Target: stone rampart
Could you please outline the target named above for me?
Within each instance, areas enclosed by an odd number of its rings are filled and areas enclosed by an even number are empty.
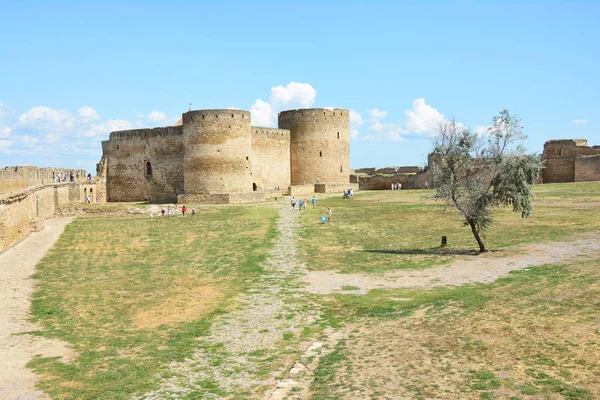
[[[86,171],[82,169],[56,168],[42,168],[31,166],[8,166],[0,169],[0,193],[7,193],[12,191],[25,189],[31,186],[34,186],[54,183],[53,178],[59,174],[67,173],[67,182],[71,181],[69,175],[71,170],[77,182],[85,181],[86,177]],[[76,176],[78,172],[79,177]]]
[[[600,158],[592,156],[600,155],[600,146],[587,146],[587,139],[563,139],[559,140],[550,140],[545,143],[542,157],[545,162],[545,166],[542,173],[544,183],[572,182],[582,180],[600,180],[600,176],[593,172],[595,168],[600,168],[600,164],[595,164],[600,162]],[[577,170],[581,167],[581,171]]]
[[[314,193],[315,189],[315,185],[313,184],[307,184],[303,185],[294,185],[287,187],[287,191],[290,196],[294,196],[306,194],[310,194]]]
[[[346,191],[350,188],[354,191],[359,191],[359,185],[355,183],[349,183],[345,184],[314,184],[314,193],[342,193]]]
[[[290,131],[288,130],[252,126],[252,153],[251,157],[252,165],[252,172],[253,190],[271,190],[276,187],[283,188],[288,187],[290,180]]]
[[[371,176],[365,176],[357,175],[356,178],[358,181],[360,190],[391,190],[392,183],[393,184],[401,183],[403,189],[421,189],[425,188],[426,181],[430,188],[432,184],[432,175],[431,171],[426,171],[416,174],[400,173],[389,175],[378,174]]]
[[[60,205],[84,203],[87,201],[86,196],[90,194],[90,201],[95,203],[99,185],[93,182],[87,181],[83,183],[61,183],[32,186],[25,189],[0,194],[0,253],[23,239],[31,232],[42,228],[44,220],[55,216]]]
[[[165,128],[143,129],[115,132],[111,133],[109,141],[103,143],[106,174],[107,201],[176,201],[176,193],[182,193],[184,177],[183,170],[183,142],[182,127],[163,127]]]
[[[600,181],[600,154],[596,155],[587,155],[581,156],[575,159],[575,182],[590,181]]]

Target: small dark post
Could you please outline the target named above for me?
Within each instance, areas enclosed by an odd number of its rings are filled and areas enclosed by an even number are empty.
[[[447,246],[447,238],[446,236],[442,236],[441,241],[441,247],[443,247]]]

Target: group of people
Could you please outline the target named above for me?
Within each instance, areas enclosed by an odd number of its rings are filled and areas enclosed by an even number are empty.
[[[402,184],[400,183],[392,183],[391,186],[391,190],[401,190],[402,188]]]
[[[73,172],[73,170],[68,170],[70,171],[58,172],[58,173],[53,171],[52,175],[52,179],[53,183],[56,183],[67,182],[67,179],[69,179],[69,182],[74,183],[79,180],[80,176],[80,172],[79,171]],[[92,180],[92,176],[91,173],[88,173],[87,178],[88,181]]]
[[[306,198],[297,200],[293,196],[291,200],[292,211],[296,210],[296,204],[298,204],[298,209],[299,211],[303,209],[306,210],[307,206],[308,203]],[[311,200],[313,209],[316,208],[317,200],[315,196],[313,196]]]
[[[173,208],[169,205],[166,210],[163,206],[156,214],[157,219],[175,217],[179,215],[180,208],[178,204],[175,204],[175,207]],[[181,214],[184,218],[186,216],[188,211],[185,203],[181,208]],[[149,214],[150,221],[154,219],[154,212],[152,209]],[[196,213],[196,209],[192,207],[191,212],[191,216],[194,217]]]
[[[298,205],[298,211],[306,210],[308,202],[306,198],[296,200],[293,196],[291,200],[292,211],[296,210],[296,205]],[[329,206],[326,211],[326,216],[322,216],[322,223],[330,223],[332,220],[332,210]],[[315,209],[317,204],[317,199],[313,194],[311,201],[312,205],[312,209]]]
[[[344,199],[348,199],[352,197],[353,195],[353,190],[352,188],[348,188],[346,192],[345,190],[343,193],[343,197]]]

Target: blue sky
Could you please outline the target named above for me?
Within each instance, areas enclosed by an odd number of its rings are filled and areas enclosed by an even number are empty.
[[[600,2],[365,2],[233,2],[70,2],[0,2],[0,165],[25,165],[80,167],[93,171],[101,155],[100,143],[112,130],[173,124],[192,102],[192,109],[234,107],[253,111],[253,123],[273,124],[280,109],[304,107],[336,107],[352,109],[351,167],[406,165],[422,165],[431,147],[431,138],[440,119],[451,118],[482,132],[497,112],[505,108],[521,115],[531,151],[540,152],[546,139],[583,137],[600,146]]]

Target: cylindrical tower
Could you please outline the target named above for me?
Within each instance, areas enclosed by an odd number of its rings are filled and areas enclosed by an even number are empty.
[[[252,192],[251,169],[251,156],[252,146],[250,112],[240,110],[224,109],[216,110],[202,110],[190,111],[183,114],[184,163],[183,167],[184,181],[184,193],[189,194],[213,194],[247,192]]]
[[[315,108],[284,111],[280,113],[278,120],[280,129],[290,129],[291,149],[291,181],[293,185],[321,183],[330,184],[349,184],[350,117],[347,109],[319,109]]]

